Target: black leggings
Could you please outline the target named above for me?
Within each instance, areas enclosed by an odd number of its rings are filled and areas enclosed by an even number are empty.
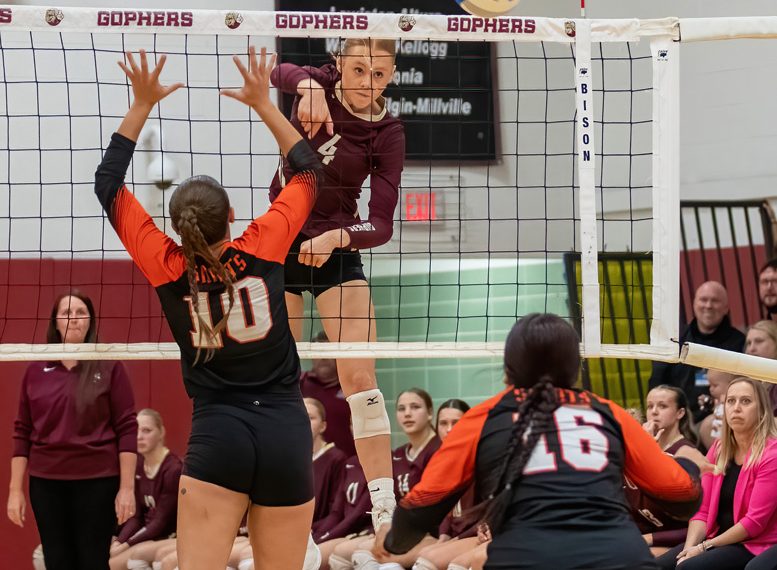
[[[119,478],[115,477],[81,480],[59,480],[31,477],[29,486],[30,500],[40,535],[47,570],[107,570],[111,540],[117,525],[114,502],[119,486]]]
[[[676,562],[677,555],[685,548],[682,544],[671,549],[656,559],[661,570],[678,568],[682,570],[743,570],[754,557],[742,544],[735,544],[711,549],[688,559],[678,566]]]
[[[754,558],[746,565],[745,570],[774,570],[777,566],[777,546],[772,546]]]

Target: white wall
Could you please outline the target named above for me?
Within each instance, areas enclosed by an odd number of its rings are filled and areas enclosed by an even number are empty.
[[[445,167],[408,167],[404,179],[405,187],[424,186],[429,178],[444,191],[446,212],[465,221],[430,226],[402,224],[395,241],[381,251],[396,251],[401,237],[403,251],[469,252],[520,250],[525,253],[570,250],[577,245],[571,157],[516,157],[516,152],[571,153],[573,132],[571,123],[531,124],[530,120],[570,121],[574,115],[572,91],[560,91],[550,95],[546,106],[544,94],[514,90],[543,85],[571,88],[573,80],[569,46],[549,46],[546,55],[562,58],[548,60],[512,59],[513,45],[499,44],[498,59],[502,160],[489,166]],[[777,41],[734,41],[682,45],[681,137],[682,197],[689,199],[721,199],[777,196],[774,184],[777,173],[777,109],[772,96],[777,86]],[[114,53],[99,52],[97,58],[101,76],[117,83],[100,87],[101,122],[93,118],[45,120],[40,137],[34,118],[13,118],[7,128],[15,148],[81,147],[91,149],[72,153],[45,151],[0,152],[0,184],[10,167],[13,180],[32,183],[28,186],[0,186],[0,250],[14,250],[95,250],[94,236],[104,232],[104,249],[121,250],[110,229],[104,231],[98,205],[91,192],[91,178],[101,148],[126,108],[127,98],[115,60],[121,47],[120,35],[96,36],[98,44]],[[245,121],[248,114],[235,103],[220,101],[213,91],[192,90],[175,94],[163,108],[167,118],[213,120],[195,124],[190,133],[187,121],[164,122],[164,148],[176,161],[182,174],[209,173],[224,182],[241,217],[257,215],[267,206],[266,189],[276,160],[273,142],[262,125]],[[709,0],[682,3],[659,1],[648,3],[596,0],[588,1],[589,18],[623,17],[777,15],[777,6],[772,1],[728,2]],[[598,205],[606,214],[602,239],[605,249],[649,250],[650,220],[630,224],[629,217],[644,216],[650,204],[650,190],[607,189]],[[627,97],[613,92],[596,99],[600,115],[604,99],[605,131],[597,130],[597,143],[608,153],[619,153],[630,144],[632,153],[650,148],[650,125],[629,127],[613,123],[632,113],[650,115],[649,91]],[[13,85],[8,92],[9,114],[47,112],[65,113],[63,85]],[[94,114],[97,94],[89,52],[69,53],[68,80],[81,79],[87,83],[71,86],[71,112]],[[602,181],[608,186],[650,186],[650,164],[646,159],[606,159]],[[609,60],[605,67],[606,90],[649,81],[650,60],[627,64]],[[578,1],[523,0],[514,14],[577,18],[580,9]],[[156,215],[163,213],[165,195],[144,182],[144,157],[139,157],[133,175],[139,198]],[[216,57],[212,55],[189,58],[189,84],[215,85]],[[29,78],[32,68],[29,53],[6,51],[5,71]],[[166,1],[134,1],[135,7],[210,9],[213,2],[190,0]],[[37,74],[62,74],[61,52],[37,52]],[[183,56],[171,56],[165,76],[171,81],[187,79]],[[221,80],[238,80],[227,58],[220,58],[218,68]],[[235,9],[272,9],[273,2],[230,2]],[[59,2],[60,6],[122,6],[125,2]],[[158,38],[159,51],[180,49],[180,39]],[[125,47],[136,48],[151,44],[150,36],[128,37]],[[534,55],[539,48],[528,44],[517,47],[522,57]],[[244,47],[239,40],[232,46],[221,40],[221,53]],[[214,53],[210,40],[197,40],[205,53]],[[235,154],[222,159],[208,154],[219,150]],[[647,46],[632,46],[632,54],[647,54]],[[609,58],[626,46],[606,46]],[[0,125],[0,148],[3,144],[6,125]],[[542,186],[562,186],[545,192]],[[69,41],[88,42],[87,36]],[[41,225],[39,216],[51,217]]]

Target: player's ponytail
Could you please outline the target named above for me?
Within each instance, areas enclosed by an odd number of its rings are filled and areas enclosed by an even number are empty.
[[[170,200],[170,210],[174,229],[179,233],[186,262],[187,276],[192,304],[199,326],[198,350],[193,364],[199,361],[202,347],[206,346],[205,362],[210,361],[218,344],[218,336],[225,327],[230,312],[234,303],[234,285],[232,275],[211,250],[210,246],[226,237],[229,218],[229,202],[225,190],[213,179],[206,176],[196,176],[186,180],[179,185]],[[216,279],[222,282],[227,289],[229,300],[229,305],[220,321],[213,327],[202,317],[199,308],[199,290],[198,257],[205,262],[205,268]]]
[[[514,325],[506,340],[504,357],[506,381],[515,387],[517,412],[510,439],[501,463],[484,482],[483,491],[488,500],[485,506],[485,520],[493,532],[499,531],[527,464],[540,437],[555,429],[553,415],[559,404],[556,388],[570,388],[576,382],[580,365],[579,338],[573,328],[558,316],[549,314],[532,314],[523,318]]]
[[[485,495],[489,500],[487,504],[484,519],[493,533],[498,532],[504,520],[507,509],[512,502],[513,494],[517,489],[526,466],[540,437],[554,428],[553,413],[559,405],[552,377],[545,375],[527,392],[522,389],[516,389],[516,394],[519,401],[517,419],[514,424],[509,444],[500,467],[494,471],[484,486]]]

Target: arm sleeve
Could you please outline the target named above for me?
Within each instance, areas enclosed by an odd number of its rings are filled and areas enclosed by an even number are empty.
[[[341,511],[337,517],[334,512],[324,519],[319,522],[318,528],[320,533],[317,538],[314,536],[317,542],[343,537],[351,533],[358,532],[370,524],[370,519],[368,514],[371,509],[371,503],[366,483],[361,486],[357,501],[355,505],[347,510],[349,512]],[[341,489],[340,495],[345,496],[345,489]]]
[[[158,540],[166,537],[161,535],[168,529],[174,526],[177,515],[178,486],[181,473],[181,464],[176,462],[176,467],[165,471],[161,493],[157,500],[153,519],[127,539],[127,543],[131,546],[140,542],[150,540]]]
[[[652,546],[657,547],[673,547],[678,545],[684,543],[687,535],[687,528],[688,527],[674,530],[659,531],[652,533],[653,541]]]
[[[142,516],[140,512],[141,509],[136,496],[136,514],[125,523],[121,528],[117,537],[117,541],[120,543],[127,543],[131,546],[135,544],[134,542],[130,542],[132,536],[136,534],[138,530],[142,530]]]
[[[774,498],[774,492],[777,487],[777,450],[773,447],[765,452],[755,469],[753,486],[749,504],[743,518],[737,521],[745,528],[750,538],[759,537],[773,522],[774,513],[777,509],[777,502]]]
[[[266,213],[253,221],[242,235],[234,241],[237,247],[262,259],[283,263],[290,247],[309,215],[315,200],[317,181],[316,174],[308,171],[294,176],[273,202]]]
[[[371,196],[369,202],[369,218],[351,226],[344,228],[350,237],[350,248],[357,249],[376,247],[389,241],[393,232],[393,219],[398,199],[398,191],[404,164],[405,148],[405,137],[402,125],[398,123],[396,127],[387,132],[376,146],[373,157],[374,163],[370,175]]]
[[[504,392],[468,411],[456,425],[446,438],[442,446],[432,457],[424,471],[421,480],[398,504],[392,523],[392,527],[387,536],[384,545],[387,551],[396,554],[403,554],[415,546],[427,532],[432,532],[438,528],[443,519],[450,511],[474,479],[476,456],[479,439],[489,411],[503,396]]]
[[[642,491],[658,502],[669,515],[679,519],[690,518],[698,509],[701,498],[701,487],[698,475],[698,468],[691,462],[682,458],[676,459],[664,453],[653,438],[641,427],[637,421],[618,405],[610,403],[615,419],[620,424],[623,435],[625,451],[625,473]]]
[[[280,91],[290,94],[297,94],[297,85],[304,79],[312,78],[325,88],[334,84],[330,75],[320,68],[308,66],[300,66],[290,63],[282,63],[273,69],[270,79],[273,86],[277,87]]]
[[[183,273],[185,266],[180,250],[173,240],[158,228],[142,206],[124,184],[124,178],[135,148],[135,142],[115,132],[95,175],[95,192],[119,238],[134,261],[149,281],[155,287],[176,279]]]
[[[137,424],[133,392],[125,369],[121,362],[116,362],[113,367],[111,383],[110,401],[111,411],[111,422],[118,441],[118,452],[126,452],[137,453]]]
[[[30,436],[33,428],[30,410],[30,404],[27,389],[27,380],[29,373],[29,367],[23,378],[20,390],[19,405],[17,417],[14,423],[14,432],[13,437],[14,441],[13,452],[13,456],[29,457],[30,447],[31,447]]]

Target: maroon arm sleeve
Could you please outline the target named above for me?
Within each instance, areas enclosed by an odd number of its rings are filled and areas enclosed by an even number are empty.
[[[136,514],[123,525],[122,526],[116,540],[120,543],[127,543],[131,545],[135,543],[129,543],[130,538],[140,530],[142,529],[142,518],[140,506],[137,495],[136,493]]]
[[[20,390],[19,405],[17,417],[14,423],[14,436],[13,457],[29,457],[30,447],[31,447],[30,436],[32,429],[32,421],[30,411],[30,405],[27,392],[27,380],[29,372],[29,367],[24,376]]]
[[[653,542],[651,546],[660,547],[660,546],[667,547],[673,547],[678,545],[684,543],[687,535],[687,528],[688,527],[674,530],[659,531],[652,533]]]
[[[393,232],[393,218],[398,200],[398,191],[404,164],[405,148],[405,137],[402,125],[398,122],[395,127],[387,130],[376,143],[373,157],[374,163],[370,176],[371,194],[369,202],[369,218],[344,229],[350,235],[350,247],[356,249],[376,247],[389,241]]]
[[[335,84],[331,74],[319,68],[308,66],[299,66],[289,63],[282,63],[273,69],[271,73],[271,84],[286,94],[297,94],[297,86],[299,82],[305,79],[312,78],[325,88]]]
[[[336,538],[340,538],[352,533],[360,531],[370,525],[370,517],[368,513],[371,509],[371,503],[369,495],[366,491],[366,483],[359,494],[356,504],[346,511],[345,496],[345,489],[341,487],[332,510],[328,516],[318,522],[314,527],[313,539],[317,543]]]
[[[171,523],[177,518],[177,501],[179,480],[181,475],[181,464],[176,462],[174,466],[162,473],[163,483],[160,496],[156,498],[156,506],[153,519],[127,539],[127,543],[131,546],[140,542],[165,538],[162,534],[167,529],[175,526]]]
[[[113,367],[112,374],[110,399],[111,413],[111,422],[117,437],[119,452],[137,453],[137,425],[133,392],[125,369],[121,362],[116,362]]]

